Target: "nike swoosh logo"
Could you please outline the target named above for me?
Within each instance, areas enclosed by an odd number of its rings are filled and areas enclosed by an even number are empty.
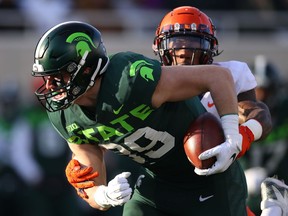
[[[215,196],[213,195],[211,195],[206,197],[202,197],[202,195],[200,195],[199,200],[201,202],[203,202],[213,197]]]
[[[236,153],[235,153],[229,158],[232,159],[234,161],[236,157]]]
[[[113,109],[113,113],[116,115],[118,115],[123,107],[125,105],[123,104],[116,110]]]
[[[213,107],[214,105],[213,101],[211,104],[211,102],[207,102],[209,103],[207,104],[209,108]]]

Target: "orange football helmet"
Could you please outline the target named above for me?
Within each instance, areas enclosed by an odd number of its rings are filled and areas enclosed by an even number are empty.
[[[211,20],[207,15],[195,7],[187,6],[181,6],[183,7],[178,7],[166,14],[160,23],[156,31],[153,45],[153,49],[156,55],[159,55],[161,63],[164,65],[181,64],[211,64],[213,61],[213,57],[219,55],[218,46],[218,41],[216,37],[216,29]],[[180,58],[184,59],[188,59],[188,61],[179,62]],[[186,53],[176,53],[180,50],[184,51]],[[189,57],[186,56],[188,52]]]

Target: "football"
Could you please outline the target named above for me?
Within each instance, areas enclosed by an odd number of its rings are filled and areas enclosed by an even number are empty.
[[[220,120],[212,114],[207,112],[200,116],[190,124],[187,132],[184,137],[184,148],[186,155],[188,159],[192,164],[194,166],[201,169],[206,169],[211,167],[216,161],[216,157],[210,158],[206,160],[200,160],[198,157],[201,153],[218,145],[224,142],[225,138],[224,134]]]

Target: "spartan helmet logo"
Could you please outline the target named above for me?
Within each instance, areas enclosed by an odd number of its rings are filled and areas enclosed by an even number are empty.
[[[91,50],[89,44],[95,48],[97,48],[96,47],[93,42],[91,38],[86,34],[81,32],[78,32],[71,34],[66,40],[67,43],[71,43],[76,41],[77,42],[76,47],[76,51],[78,56],[79,54],[82,58],[86,52],[91,52]]]

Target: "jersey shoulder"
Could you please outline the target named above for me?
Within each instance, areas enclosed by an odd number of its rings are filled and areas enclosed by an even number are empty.
[[[157,83],[160,78],[161,70],[161,66],[159,61],[134,52],[126,51],[128,52],[121,52],[114,54],[110,56],[110,62],[106,73],[110,77],[112,76],[119,79],[127,79],[129,82],[136,79],[141,78],[145,81],[151,82],[155,81]]]
[[[161,66],[159,61],[145,56],[141,54],[136,53],[127,51],[128,52],[120,52],[110,56],[110,62],[106,72],[103,77],[102,84],[104,89],[111,89],[111,86],[115,86],[114,93],[117,97],[122,98],[121,100],[124,101],[129,96],[135,96],[134,100],[139,100],[139,95],[145,96],[150,99],[155,89],[160,78],[161,72]]]
[[[222,67],[228,68],[231,72],[232,74],[235,73],[241,73],[239,72],[246,74],[252,74],[252,73],[247,63],[239,61],[231,60],[232,61],[217,62],[212,64],[218,65]]]
[[[119,66],[118,64],[125,65],[140,61],[141,62],[152,65],[156,67],[161,67],[160,63],[158,60],[150,58],[141,54],[129,51],[125,51],[127,52],[120,52],[113,54],[109,55],[110,63],[110,65],[114,66],[116,64]]]
[[[212,63],[229,69],[233,78],[234,82],[236,86],[237,93],[245,92],[254,88],[258,85],[257,84],[255,77],[249,67],[247,63],[239,61],[231,60],[233,61],[220,62]]]

